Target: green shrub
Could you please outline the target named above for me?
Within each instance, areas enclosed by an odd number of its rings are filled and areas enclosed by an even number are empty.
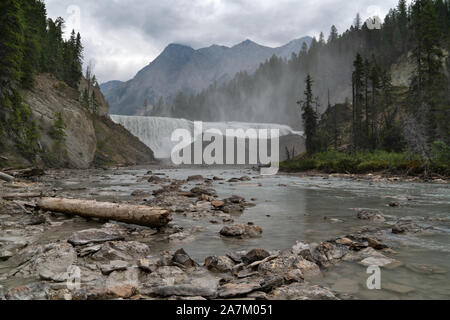
[[[450,146],[449,146],[442,141],[437,141],[433,143],[432,148],[432,154],[433,160],[444,163],[450,163]]]

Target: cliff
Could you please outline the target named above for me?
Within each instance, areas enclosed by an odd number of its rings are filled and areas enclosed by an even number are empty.
[[[95,115],[80,103],[80,93],[86,86],[86,79],[81,79],[79,91],[69,87],[49,74],[41,74],[36,77],[35,85],[32,90],[26,90],[21,92],[24,104],[30,108],[38,129],[39,136],[37,141],[39,152],[34,159],[27,159],[20,153],[11,141],[6,141],[5,146],[0,152],[0,167],[20,167],[34,165],[46,167],[53,166],[75,168],[87,168],[98,165],[120,165],[145,164],[154,162],[154,156],[152,151],[122,127],[113,123],[107,116],[108,106],[100,90],[94,88],[95,95],[99,103],[97,115]],[[48,157],[54,150],[55,139],[51,132],[59,112],[61,113],[65,128],[65,153],[63,159],[49,164]]]

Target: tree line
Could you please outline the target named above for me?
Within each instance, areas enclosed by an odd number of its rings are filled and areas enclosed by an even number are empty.
[[[39,136],[39,131],[31,113],[31,109],[23,104],[19,89],[32,89],[35,82],[35,75],[42,73],[49,73],[73,88],[77,88],[82,76],[83,47],[80,34],[73,31],[67,40],[63,38],[64,21],[61,17],[54,20],[47,18],[46,8],[44,2],[40,0],[1,0],[0,5],[0,136],[6,135],[14,141],[20,152],[29,158],[34,158],[37,153],[37,140]]]
[[[446,0],[415,0],[409,6],[405,0],[400,0],[396,8],[391,9],[378,29],[369,28],[357,14],[353,25],[341,35],[333,25],[327,39],[322,32],[318,40],[314,38],[309,48],[305,43],[299,53],[293,53],[289,60],[274,56],[259,67],[253,75],[243,71],[236,75],[232,81],[221,84],[215,83],[205,90],[195,95],[179,93],[170,109],[170,115],[191,119],[195,118],[208,121],[221,119],[287,123],[296,127],[303,127],[307,136],[308,154],[330,149],[344,149],[352,151],[369,150],[404,151],[406,147],[425,158],[431,158],[431,149],[433,144],[440,141],[450,146],[450,84],[448,76],[450,72],[450,2]],[[404,85],[394,85],[391,72],[393,64],[397,64],[406,60],[414,69]],[[160,101],[156,110],[168,109],[164,102]],[[301,118],[296,104],[300,104]],[[300,92],[305,92],[302,99]]]

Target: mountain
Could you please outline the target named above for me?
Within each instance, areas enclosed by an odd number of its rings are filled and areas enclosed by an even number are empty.
[[[151,109],[151,105],[156,105],[161,96],[166,102],[172,103],[179,92],[189,94],[199,92],[215,82],[220,84],[231,80],[240,71],[254,72],[260,64],[274,55],[283,58],[290,58],[293,53],[298,53],[305,42],[309,47],[312,37],[304,37],[292,41],[282,47],[272,48],[260,45],[250,40],[246,40],[232,47],[214,45],[196,50],[188,46],[177,44],[170,44],[153,62],[137,73],[134,78],[126,82],[112,81],[102,84],[101,88],[110,106],[110,114],[133,115],[140,114]]]
[[[109,81],[100,85],[100,88],[103,94],[107,94],[111,90],[124,83],[121,81],[115,80],[111,80],[113,81]]]

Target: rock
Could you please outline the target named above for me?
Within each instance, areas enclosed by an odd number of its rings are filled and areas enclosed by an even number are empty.
[[[251,178],[247,176],[244,176],[238,179],[241,181],[251,181]]]
[[[221,200],[216,200],[218,201],[212,201],[211,204],[214,208],[218,209],[222,208],[225,204],[225,202]]]
[[[5,298],[8,300],[46,300],[50,289],[49,285],[40,281],[39,283],[34,283],[23,286],[20,286],[12,288],[6,293]]]
[[[225,199],[226,204],[227,203],[240,204],[245,203],[245,199],[242,197],[235,195],[232,196],[232,197]]]
[[[412,292],[416,290],[415,289],[404,285],[393,283],[384,283],[383,281],[382,285],[382,289],[396,293],[403,294],[407,294]]]
[[[254,298],[256,300],[266,300],[268,299],[268,295],[264,292],[260,291],[255,291],[247,295],[248,298]]]
[[[389,265],[393,264],[397,264],[398,262],[397,260],[389,258],[384,256],[385,257],[370,257],[366,258],[360,262],[360,264],[367,267],[372,266],[385,267],[389,267]]]
[[[392,229],[392,233],[396,234],[413,233],[420,233],[424,231],[433,229],[433,227],[425,225],[420,225],[412,222],[406,221],[401,221],[400,219],[400,221],[396,223]]]
[[[240,281],[236,281],[224,284],[219,288],[218,292],[218,296],[225,299],[230,298],[241,297],[246,295],[254,291],[262,289],[260,283],[244,281]]]
[[[388,246],[382,243],[379,239],[373,238],[368,238],[368,243],[369,247],[370,247],[376,250],[380,250],[387,249],[388,247]]]
[[[400,205],[400,203],[393,201],[391,201],[388,205],[391,207],[399,207]]]
[[[141,290],[141,293],[145,294],[151,292],[151,288],[159,286],[171,286],[177,284],[181,284],[185,283],[188,279],[188,275],[184,271],[178,267],[174,266],[162,266],[155,271],[148,275],[144,287],[146,288],[146,292]]]
[[[91,259],[95,261],[104,262],[109,263],[109,261],[116,260],[128,261],[145,257],[149,252],[149,248],[146,244],[138,242],[132,241],[126,242],[122,241],[118,242],[113,240],[112,242],[108,242],[102,245],[101,249],[97,252],[91,255]]]
[[[367,220],[378,223],[381,223],[386,221],[382,214],[378,211],[364,210],[360,210],[357,215],[358,219],[363,220]]]
[[[80,250],[78,255],[81,257],[84,257],[95,253],[99,251],[102,247],[102,245],[95,245],[93,246],[89,246],[84,248]]]
[[[11,251],[5,250],[0,250],[0,261],[6,261],[14,255]]]
[[[340,245],[335,245],[330,242],[324,242],[316,245],[311,249],[312,261],[322,266],[326,267],[342,259],[349,251],[348,247]]]
[[[67,280],[68,276],[68,268],[76,262],[77,256],[75,251],[71,245],[67,243],[53,243],[44,247],[28,248],[18,254],[22,257],[26,263],[21,264],[15,272],[15,275],[27,278],[37,276],[44,280],[51,280],[57,282],[62,282]]]
[[[340,238],[335,241],[338,244],[346,246],[350,246],[354,243],[353,242],[351,239],[344,237],[342,238]]]
[[[328,217],[324,217],[324,221],[325,220],[331,223],[343,223],[344,221],[344,220],[336,218]]]
[[[205,195],[212,196],[212,197],[216,196],[216,192],[214,189],[210,189],[198,187],[196,187],[192,189],[191,188],[190,192],[195,195],[198,196]]]
[[[306,284],[295,283],[275,289],[268,297],[269,300],[338,300],[334,293],[329,289],[319,286],[311,286]]]
[[[408,264],[407,263],[406,268],[414,272],[422,274],[445,274],[447,273],[445,269],[435,266],[423,264]]]
[[[113,288],[118,286],[127,285],[131,285],[137,287],[140,285],[140,280],[141,272],[138,267],[129,267],[124,270],[114,271],[110,274],[106,280],[105,287],[108,288]]]
[[[225,179],[215,176],[213,178],[214,181],[222,181]]]
[[[91,243],[100,243],[104,242],[113,241],[124,240],[124,236],[122,232],[113,232],[112,230],[104,229],[89,229],[85,230],[76,232],[69,238],[68,242],[74,246],[78,246],[85,245]]]
[[[314,260],[312,256],[311,250],[311,246],[308,244],[301,242],[297,241],[296,246],[295,244],[292,248],[292,252],[297,255],[301,256],[306,259],[313,262]]]
[[[40,225],[46,223],[46,217],[42,215],[32,215],[28,222],[26,222],[26,225],[31,226]]]
[[[184,250],[185,249],[178,249],[180,250],[176,251],[172,259],[172,262],[176,264],[178,266],[189,268],[198,266],[198,264],[193,260],[190,257]]]
[[[217,296],[217,291],[215,288],[201,287],[196,285],[186,284],[180,284],[182,285],[161,286],[155,287],[151,289],[151,294],[163,297],[176,296],[199,296],[204,297],[213,298]]]
[[[149,183],[156,184],[160,184],[169,182],[170,180],[166,178],[163,178],[157,175],[152,175],[154,176],[151,176],[148,180]]]
[[[156,271],[159,265],[160,261],[160,259],[158,258],[153,258],[149,257],[147,258],[143,258],[138,260],[138,267],[142,270],[150,273]]]
[[[99,267],[102,272],[104,275],[108,275],[114,271],[122,271],[127,269],[128,265],[129,264],[125,261],[117,260],[113,260],[108,264],[102,265]]]
[[[286,280],[293,281],[301,281],[306,278],[312,278],[320,275],[321,273],[319,266],[316,264],[307,260],[300,256],[294,255],[287,253],[283,253],[281,256],[270,261],[260,264],[258,268],[259,272],[283,276]]]
[[[233,268],[235,265],[234,261],[230,258],[226,256],[210,256],[205,259],[205,265],[208,269],[209,270],[214,272],[223,273],[231,272]]]
[[[126,285],[121,285],[110,288],[108,288],[107,295],[108,296],[112,298],[120,298],[127,299],[137,294],[138,292],[137,288],[134,286],[130,284],[124,284]]]
[[[270,253],[265,250],[261,249],[254,249],[250,251],[246,254],[246,255],[242,257],[242,261],[248,265],[254,262],[263,260],[271,255],[270,254]]]
[[[194,176],[189,176],[187,179],[188,182],[197,181],[202,181],[206,179],[201,175],[192,175]]]
[[[253,225],[255,226],[241,225],[235,225],[231,226],[225,226],[220,232],[221,235],[227,237],[251,238],[256,238],[261,236],[263,232],[263,231],[259,226]]]

